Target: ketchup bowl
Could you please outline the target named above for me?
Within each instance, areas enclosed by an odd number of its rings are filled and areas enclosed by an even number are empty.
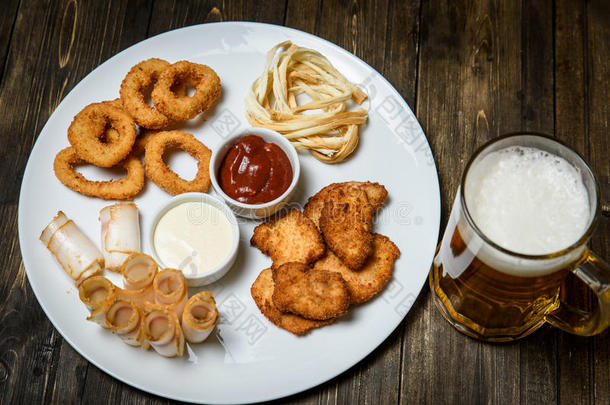
[[[293,194],[300,175],[300,166],[297,152],[294,146],[282,135],[274,131],[264,128],[250,127],[228,138],[212,153],[209,170],[212,185],[214,190],[238,216],[251,219],[262,219],[274,214],[289,202]],[[285,153],[292,170],[292,180],[283,193],[270,201],[259,203],[249,203],[243,202],[231,197],[221,186],[221,177],[220,173],[221,167],[230,150],[244,137],[250,135],[254,135],[261,138],[266,143],[273,144],[281,149]]]

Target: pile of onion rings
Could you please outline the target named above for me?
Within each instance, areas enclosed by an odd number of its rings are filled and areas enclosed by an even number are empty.
[[[75,116],[68,130],[68,139],[71,145],[57,154],[54,161],[54,171],[57,178],[67,187],[84,195],[106,199],[132,199],[142,190],[146,176],[162,188],[173,195],[193,191],[207,192],[210,186],[209,169],[210,150],[189,133],[169,129],[175,127],[177,123],[191,119],[210,108],[219,97],[221,92],[220,78],[209,66],[183,61],[172,64],[159,58],[150,58],[132,67],[121,83],[120,98],[88,105]],[[198,160],[198,173],[192,181],[183,180],[164,163],[163,156],[166,148],[180,148]],[[120,167],[127,171],[127,176],[116,180],[104,181],[89,180],[76,171],[76,167],[87,164],[105,168]],[[145,91],[150,91],[154,105],[150,105],[146,100]],[[187,86],[194,87],[194,94],[187,96]],[[145,153],[146,170],[139,157]]]

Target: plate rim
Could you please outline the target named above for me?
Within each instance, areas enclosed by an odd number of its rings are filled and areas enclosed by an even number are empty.
[[[38,303],[53,326],[72,348],[89,363],[121,382],[140,390],[163,398],[195,403],[202,403],[204,401],[178,395],[171,395],[145,387],[139,384],[120,377],[113,371],[99,364],[81,351],[71,338],[64,333],[56,324],[56,320],[50,314],[49,310],[40,302],[38,289],[31,282],[28,268],[32,265],[23,253],[24,242],[22,213],[24,208],[22,198],[25,181],[30,170],[30,160],[35,149],[39,146],[40,136],[45,130],[49,121],[62,107],[64,100],[90,76],[112,59],[147,41],[182,30],[186,31],[209,26],[252,26],[291,32],[306,36],[315,41],[321,41],[337,52],[354,59],[365,66],[371,73],[375,73],[376,79],[381,79],[398,99],[402,107],[407,109],[414,118],[419,130],[424,136],[432,157],[432,166],[434,173],[434,185],[436,200],[435,232],[437,242],[440,231],[441,207],[441,199],[438,169],[428,138],[415,114],[409,105],[393,84],[388,81],[383,75],[359,57],[338,45],[326,39],[311,33],[282,25],[261,22],[245,21],[223,21],[190,25],[162,32],[137,42],[111,56],[98,65],[83,77],[75,85],[62,99],[50,115],[38,134],[35,142],[30,151],[22,177],[19,195],[18,210],[18,235],[21,255],[27,279]],[[355,360],[346,362],[347,366],[343,365],[320,378],[312,378],[313,382],[300,387],[286,390],[284,394],[267,396],[256,399],[247,403],[257,403],[277,399],[286,398],[311,389],[327,382],[348,371],[369,356],[385,342],[403,322],[407,315],[411,311],[412,306],[375,346]],[[419,298],[426,283],[427,275],[419,287],[415,302]],[[217,402],[211,403],[233,403],[228,401]],[[433,253],[429,260],[431,265],[433,258]]]

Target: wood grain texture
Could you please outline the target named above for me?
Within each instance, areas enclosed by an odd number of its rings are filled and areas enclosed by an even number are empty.
[[[44,403],[54,400],[62,403],[80,401],[85,393],[83,388],[87,382],[94,388],[97,382],[85,378],[89,364],[78,355],[62,356],[62,349],[72,351],[50,324],[43,313],[25,279],[25,273],[21,263],[17,245],[16,207],[19,185],[27,157],[37,135],[49,116],[69,90],[96,66],[122,49],[144,38],[148,16],[138,26],[132,23],[140,18],[136,2],[127,7],[121,2],[82,4],[75,1],[53,1],[39,4],[22,3],[18,11],[7,58],[3,61],[6,67],[0,90],[0,113],[2,117],[2,153],[4,157],[0,165],[4,178],[0,199],[3,208],[2,221],[4,238],[0,248],[3,281],[0,288],[5,294],[0,295],[3,330],[0,340],[0,352],[3,356],[2,365],[6,376],[1,383],[0,403]],[[104,392],[97,390],[94,397],[99,397]],[[129,8],[134,15],[130,22]]]
[[[558,138],[583,155],[587,155],[589,138],[585,136],[587,130],[585,89],[586,85],[585,47],[586,11],[583,5],[569,1],[557,1],[555,13],[555,133]],[[558,360],[558,401],[563,404],[585,403],[591,401],[592,381],[593,340],[560,333],[557,340]],[[591,307],[592,295],[584,284],[574,277],[570,277],[564,290],[564,299],[583,309]],[[587,361],[574,361],[575,357]]]
[[[519,89],[521,83],[519,70],[515,71],[515,62],[520,56],[520,8],[513,2],[505,2],[502,9],[493,2],[467,3],[432,1],[422,2],[420,44],[417,83],[416,113],[426,133],[437,161],[444,161],[438,166],[443,208],[443,223],[445,223],[457,189],[461,172],[473,150],[519,118],[518,100],[508,101],[507,89]],[[425,299],[415,309],[414,318],[408,323],[403,351],[403,371],[402,398],[404,403],[466,403],[489,402],[518,395],[518,350],[513,346],[490,347],[474,341],[459,333],[445,321],[435,307],[426,288]],[[503,384],[496,384],[501,375]]]
[[[48,118],[43,94],[47,85],[42,67],[45,61],[41,56],[48,45],[48,33],[51,29],[52,21],[59,13],[56,4],[48,4],[43,7],[19,7],[11,17],[15,21],[6,55],[2,62],[4,67],[0,90],[0,113],[2,117],[2,161],[0,165],[3,180],[0,198],[0,230],[3,236],[0,248],[2,279],[0,288],[0,403],[15,403],[44,402],[49,392],[49,385],[57,370],[55,361],[61,341],[39,306],[27,282],[18,247],[17,224],[17,199],[20,180],[27,156],[41,124]]]
[[[12,0],[3,2],[3,11],[0,15],[0,61],[6,61],[8,47],[12,37],[13,30],[15,25],[19,0]],[[0,78],[2,78],[5,64],[3,62],[0,66]]]
[[[605,1],[591,1],[586,4],[585,58],[586,74],[586,92],[585,97],[588,108],[586,117],[587,125],[588,152],[586,156],[597,177],[601,190],[601,200],[606,210],[606,215],[601,218],[597,231],[591,241],[591,249],[610,262],[610,218],[608,214],[608,207],[610,203],[610,195],[609,124],[610,108],[608,104],[610,69],[609,59],[610,49],[610,5]],[[600,403],[608,402],[610,397],[610,331],[593,338],[592,351],[593,360],[591,366],[591,402]]]
[[[592,1],[586,3],[586,11],[587,27],[585,39],[586,52],[585,56],[586,70],[586,101],[588,105],[587,132],[589,143],[589,161],[597,177],[601,187],[601,198],[608,218],[610,200],[610,161],[608,157],[610,152],[608,135],[610,110],[608,99],[610,93],[609,76],[610,70],[607,56],[610,48],[610,3],[603,1]]]
[[[553,107],[554,103],[553,60],[553,4],[547,1],[523,1],[522,6],[522,56],[521,60],[522,78],[521,129],[531,131],[538,131],[549,135],[554,135]],[[545,327],[520,343],[520,387],[521,401],[525,403],[557,402],[557,332],[549,327]]]
[[[314,34],[315,35],[317,31],[316,27],[319,26],[319,17],[321,12],[322,2],[321,0],[288,0],[287,3],[285,21],[285,25],[290,27]]]
[[[185,26],[209,22],[214,22],[223,21],[223,9],[221,1],[195,1],[189,2],[166,0],[155,1],[149,25],[148,36],[152,36],[173,29]]]
[[[0,299],[0,356],[0,403],[14,403],[43,402],[48,389],[49,376],[53,374],[54,358],[60,342],[57,338],[57,334],[38,305],[34,296],[27,282],[25,272],[18,253],[18,246],[15,236],[0,245],[0,253],[3,260],[3,290],[9,292]],[[16,205],[1,205],[0,215],[10,220],[3,220],[0,229],[4,235],[16,234],[17,210]],[[22,385],[25,380],[27,386]]]
[[[505,1],[482,0],[350,1],[298,0],[254,2],[245,0],[149,1],[8,0],[3,3],[0,25],[0,144],[2,154],[0,198],[0,312],[0,403],[133,403],[160,404],[172,402],[125,385],[92,366],[63,340],[46,318],[29,287],[19,252],[17,229],[17,202],[21,177],[31,148],[45,121],[73,86],[100,63],[123,49],[150,36],[184,26],[216,21],[247,20],[282,24],[318,35],[347,49],[381,72],[398,90],[417,115],[427,135],[437,163],[442,195],[442,225],[447,220],[462,170],[476,146],[503,133],[523,129],[551,133],[583,155],[598,177],[604,214],[590,245],[604,259],[610,254],[610,168],[608,149],[610,14],[607,0]],[[484,344],[463,336],[447,323],[436,309],[426,286],[402,323],[377,349],[356,366],[319,387],[276,402],[301,404],[376,403],[610,403],[610,332],[589,339],[576,337],[547,327],[520,342],[500,345]],[[592,296],[575,280],[568,281],[566,298],[584,308],[592,308]]]

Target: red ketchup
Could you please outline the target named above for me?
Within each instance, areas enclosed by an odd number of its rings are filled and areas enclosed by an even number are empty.
[[[266,143],[261,137],[250,134],[239,139],[229,150],[222,161],[219,171],[220,186],[227,195],[237,201],[248,204],[257,204],[269,202],[281,196],[289,187],[293,179],[292,167],[287,155],[279,146],[273,143]]]

